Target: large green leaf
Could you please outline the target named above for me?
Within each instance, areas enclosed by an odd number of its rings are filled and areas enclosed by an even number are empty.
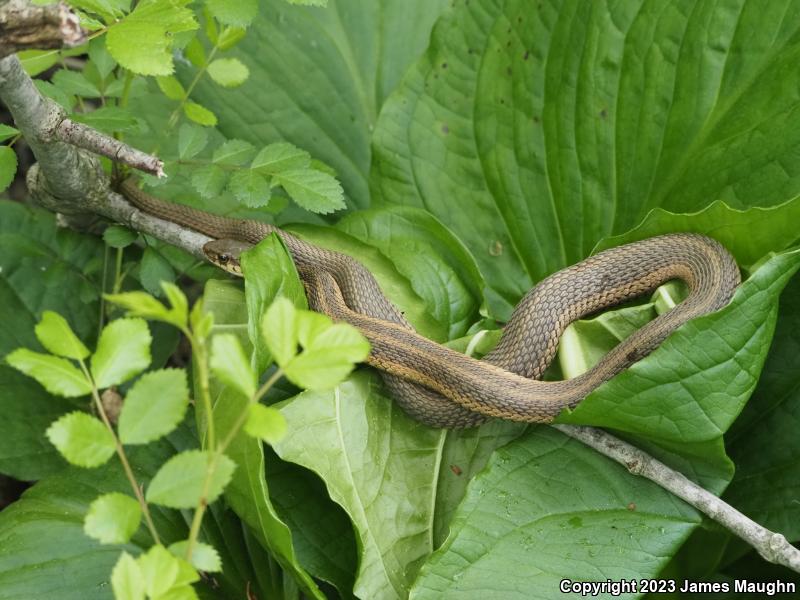
[[[219,119],[219,130],[229,138],[241,138],[257,144],[286,140],[298,145],[336,169],[351,203],[363,207],[369,204],[368,175],[370,164],[370,135],[385,97],[391,92],[409,64],[424,51],[433,22],[449,5],[449,0],[331,0],[325,9],[290,5],[284,0],[265,0],[245,39],[230,53],[242,61],[250,71],[250,77],[237,91],[237,102],[231,103],[229,92],[209,82],[201,83],[192,94],[194,99],[213,110]]]
[[[504,318],[522,294],[543,276],[585,257],[600,238],[629,229],[657,206],[681,213],[696,210],[719,198],[736,207],[776,205],[800,193],[800,121],[796,118],[800,73],[794,67],[800,54],[798,2],[788,0],[765,5],[737,0],[723,6],[700,2],[585,2],[570,0],[533,3],[523,0],[473,0],[460,3],[437,23],[426,55],[408,73],[397,93],[385,103],[375,133],[371,186],[374,199],[384,203],[423,206],[444,222],[469,246],[496,297],[490,300],[493,313]]]

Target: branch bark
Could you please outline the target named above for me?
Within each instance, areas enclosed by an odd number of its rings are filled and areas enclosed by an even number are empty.
[[[76,46],[86,42],[86,33],[80,25],[79,18],[62,2],[45,6],[34,5],[26,0],[7,0],[0,3],[0,58],[7,56],[24,49],[53,49]]]
[[[96,157],[79,148],[89,148],[109,156],[79,128],[57,133],[65,120],[64,112],[56,104],[41,96],[14,56],[0,60],[0,99],[6,103],[39,162],[27,173],[30,193],[39,203],[53,211],[61,213],[99,215],[180,247],[198,257],[202,257],[202,246],[210,238],[139,211],[111,189]],[[676,495],[710,518],[722,524],[751,545],[767,560],[800,572],[800,552],[788,543],[784,536],[767,530],[712,494],[643,451],[598,428],[554,425],[559,431],[584,443],[604,455],[624,465],[633,474],[645,477]],[[142,159],[133,148],[116,156],[135,157],[132,162]]]

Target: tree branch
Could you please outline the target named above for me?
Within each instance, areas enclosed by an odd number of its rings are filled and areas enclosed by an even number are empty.
[[[0,58],[7,56],[24,49],[54,49],[79,45],[86,42],[86,33],[80,25],[79,18],[62,2],[45,6],[34,5],[26,0],[7,0],[0,3]]]
[[[552,425],[556,429],[596,450],[626,467],[633,474],[647,478],[680,498],[713,520],[721,524],[753,547],[767,561],[785,566],[796,572],[800,572],[800,551],[791,545],[783,535],[771,531],[759,525],[719,498],[643,451],[602,430],[586,426]]]

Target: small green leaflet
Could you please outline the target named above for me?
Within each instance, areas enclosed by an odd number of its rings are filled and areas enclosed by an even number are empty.
[[[178,595],[186,586],[198,580],[199,576],[189,563],[171,553],[162,545],[155,545],[137,559],[146,592],[150,598],[155,599],[163,597],[168,598],[190,598],[195,596]]]
[[[64,397],[80,397],[91,393],[92,388],[90,383],[81,371],[66,359],[36,352],[21,347],[7,355],[6,360],[12,367],[37,380],[49,393]]]
[[[139,527],[142,514],[141,508],[137,500],[125,494],[114,492],[99,497],[93,501],[84,520],[84,531],[88,536],[97,540],[102,544],[118,544],[127,543]]]
[[[178,134],[178,154],[180,159],[188,159],[195,156],[204,149],[208,142],[208,131],[204,128],[186,123],[181,125]]]
[[[277,142],[269,145],[263,148],[252,161],[251,168],[265,175],[274,175],[283,171],[308,168],[312,162],[309,153],[287,142]]]
[[[322,7],[326,7],[328,0],[285,0],[290,4],[311,6]]]
[[[161,286],[163,282],[172,282],[175,278],[175,272],[170,264],[163,255],[152,247],[148,246],[144,251],[139,268],[139,279],[145,289],[152,294],[159,294],[161,291]]]
[[[262,335],[270,352],[278,365],[282,368],[296,355],[298,341],[295,324],[296,309],[291,301],[283,297],[278,297],[268,308],[262,319],[261,326]]]
[[[217,124],[217,117],[213,112],[199,104],[191,101],[184,104],[183,109],[186,116],[191,120],[201,125],[212,127]]]
[[[115,440],[111,432],[97,419],[83,412],[76,411],[62,416],[47,429],[46,436],[68,462],[78,466],[88,468],[100,466],[109,460],[115,451]]]
[[[200,542],[195,542],[190,562],[197,570],[205,572],[222,572],[222,563],[218,552],[213,546]],[[188,546],[188,541],[180,541],[170,545],[168,549],[172,554],[180,558],[185,558]]]
[[[102,79],[107,78],[112,72],[116,65],[116,61],[111,56],[108,52],[105,45],[105,37],[101,36],[90,41],[88,51],[89,57]]]
[[[214,163],[231,166],[236,166],[241,165],[251,158],[256,149],[251,144],[242,140],[232,139],[227,141],[214,151],[212,159]]]
[[[73,120],[86,124],[107,133],[121,132],[135,130],[140,127],[140,122],[129,110],[113,106],[104,106],[93,111],[85,113],[75,114],[72,116]]]
[[[291,360],[284,370],[287,378],[295,384],[310,390],[320,390],[329,389],[339,384],[352,370],[355,364],[366,359],[371,347],[358,330],[346,323],[335,323],[313,338],[303,352]]]
[[[185,329],[187,324],[188,303],[184,294],[177,286],[168,282],[162,282],[161,286],[171,305],[169,309],[151,295],[141,291],[137,291],[105,296],[107,300],[127,309],[127,315],[162,321],[173,325],[181,329]]]
[[[98,343],[97,349],[91,360],[91,371],[97,387],[101,389],[122,383],[130,379],[148,367],[151,359],[150,354],[151,336],[146,322],[141,319],[131,319],[125,318],[113,321],[102,330]]]
[[[4,141],[13,137],[19,134],[19,130],[18,130],[13,127],[4,124],[0,124],[0,142]]]
[[[259,208],[267,205],[271,196],[271,190],[268,182],[264,176],[251,169],[246,169],[235,172],[231,177],[227,188],[232,192],[237,199],[245,205],[252,208]]]
[[[217,46],[221,51],[229,50],[245,37],[246,33],[246,29],[239,27],[226,27],[219,35]]]
[[[285,436],[287,429],[286,419],[277,409],[256,403],[252,404],[248,407],[248,417],[244,427],[245,431],[251,436],[262,440],[267,443],[272,444],[278,442]]]
[[[113,248],[124,248],[135,242],[139,234],[121,225],[112,225],[107,227],[103,233],[103,239],[106,244]]]
[[[174,456],[162,466],[151,482],[146,495],[147,501],[172,508],[192,508],[197,506],[201,500],[206,475],[213,457],[213,452],[194,450],[180,453]],[[218,455],[205,502],[210,503],[217,499],[230,480],[235,469],[235,463],[225,455]]]
[[[170,75],[174,69],[171,50],[175,33],[194,30],[198,26],[192,10],[184,7],[190,0],[142,0],[134,10],[121,21],[110,26],[106,40],[107,49],[115,60],[124,67],[135,73],[143,75]]]
[[[210,198],[219,195],[224,187],[228,178],[226,173],[219,167],[215,165],[209,165],[208,167],[193,171],[191,178],[192,185],[199,194],[206,198]]]
[[[214,60],[208,67],[208,73],[213,80],[220,85],[227,88],[233,88],[241,85],[249,78],[249,70],[240,60],[233,58],[225,58]]]
[[[111,584],[115,600],[145,600],[145,594],[144,583],[141,570],[136,560],[128,552],[123,552],[115,565],[111,575]]]
[[[120,416],[118,428],[120,440],[123,444],[143,444],[156,440],[169,433],[182,421],[188,407],[189,392],[186,374],[182,369],[163,369],[146,373],[136,381],[127,394]]]
[[[211,349],[210,366],[216,377],[226,385],[235,389],[248,399],[256,393],[256,376],[251,367],[249,357],[246,356],[238,339],[234,334],[226,334],[217,334],[212,338]]]
[[[159,88],[170,100],[183,100],[186,94],[185,89],[175,76],[161,76],[156,78],[156,81]]]
[[[211,13],[219,22],[223,24],[241,27],[245,27],[250,24],[257,13],[258,9],[258,5],[257,0],[239,0],[232,2],[229,0],[207,0],[206,5]]]
[[[0,192],[5,191],[12,182],[17,170],[17,157],[13,149],[8,146],[0,146]]]
[[[102,95],[100,91],[94,84],[90,82],[82,72],[65,69],[57,70],[53,76],[52,81],[54,85],[66,93],[79,96],[86,98],[98,98]]]
[[[296,169],[282,172],[275,175],[274,180],[284,188],[289,195],[299,206],[314,213],[326,214],[345,207],[343,192],[341,185],[336,179],[327,173],[313,169]]]
[[[40,322],[34,327],[37,338],[48,351],[56,355],[77,360],[87,358],[90,353],[88,349],[74,333],[66,320],[60,315],[52,311],[45,311]]]

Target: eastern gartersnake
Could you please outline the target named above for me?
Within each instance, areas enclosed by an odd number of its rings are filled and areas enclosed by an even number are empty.
[[[595,388],[655,349],[673,331],[692,318],[718,310],[728,303],[740,281],[739,269],[730,254],[716,240],[696,234],[664,235],[607,250],[541,280],[517,305],[497,346],[482,360],[473,359],[418,335],[399,311],[383,294],[375,279],[363,265],[349,256],[314,246],[274,226],[256,221],[226,218],[181,205],[164,202],[140,190],[130,178],[121,184],[121,191],[134,205],[150,214],[213,237],[203,249],[211,262],[241,276],[237,253],[276,232],[288,248],[303,281],[311,308],[357,327],[373,346],[367,362],[380,370],[390,391],[409,415],[434,427],[469,427],[492,417],[531,422],[551,422],[563,409],[575,406]],[[672,279],[682,279],[689,287],[689,296],[672,310],[655,318],[612,349],[596,366],[576,378],[562,381],[538,381],[557,352],[559,338],[569,322],[644,294]]]

